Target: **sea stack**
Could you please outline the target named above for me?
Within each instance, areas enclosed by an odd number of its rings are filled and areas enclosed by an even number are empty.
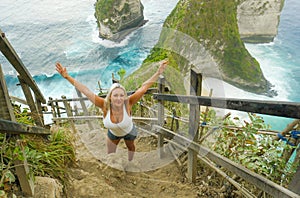
[[[267,43],[272,42],[276,36],[278,32],[278,27],[280,20],[280,15],[284,5],[284,0],[262,0],[258,1],[254,0],[245,0],[239,4],[237,8],[237,16],[240,36],[243,41],[247,43]]]
[[[140,0],[109,0],[111,1],[103,0],[98,0],[95,5],[95,17],[96,17],[99,29],[99,37],[117,42],[121,41],[130,33],[143,25],[147,22],[144,18],[143,12],[144,8]]]

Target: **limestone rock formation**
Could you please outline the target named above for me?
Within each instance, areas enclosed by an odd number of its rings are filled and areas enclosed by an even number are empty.
[[[277,28],[279,21],[279,16],[284,0],[264,0],[260,1],[254,0],[242,0],[238,1],[234,0],[180,0],[175,8],[165,21],[160,37],[158,42],[145,61],[142,66],[161,59],[167,57],[177,69],[188,77],[190,67],[196,68],[203,76],[221,79],[222,80],[244,90],[255,93],[269,96],[273,96],[277,94],[273,89],[271,84],[265,77],[258,62],[251,55],[245,47],[243,38],[255,38],[256,34],[259,38],[264,38],[273,39],[277,33]]]
[[[95,16],[96,16],[99,28],[99,37],[119,42],[125,38],[125,36],[137,28],[141,26],[146,22],[144,19],[143,10],[144,8],[140,0],[98,0],[95,5],[96,7],[96,11]]]
[[[280,14],[284,4],[284,0],[259,0],[261,1],[253,0],[245,0],[238,6],[237,11],[237,16],[240,35],[244,42],[255,43],[261,43],[272,42],[274,38],[277,34],[278,27],[280,20]]]

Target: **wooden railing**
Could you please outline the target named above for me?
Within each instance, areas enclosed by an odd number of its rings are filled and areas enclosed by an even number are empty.
[[[92,130],[95,128],[92,123],[91,120],[99,119],[103,119],[103,116],[97,115],[90,115],[87,108],[85,101],[89,101],[87,97],[83,97],[81,93],[77,90],[76,90],[78,97],[76,98],[66,98],[65,96],[61,96],[61,99],[54,99],[50,97],[47,103],[51,110],[53,123],[58,124],[64,121],[68,121],[70,124],[73,130],[75,130],[74,120],[86,120],[87,123],[90,130]],[[148,118],[134,117],[133,119],[137,121],[139,120],[152,121],[157,120],[157,118]],[[151,94],[158,91],[157,90],[156,88],[151,88],[147,90],[146,94]],[[70,102],[79,102],[81,107],[80,109],[77,105],[71,106]],[[134,93],[134,91],[128,91],[127,94],[130,95]],[[99,97],[106,97],[105,93]],[[79,111],[83,112],[79,116]]]
[[[49,135],[50,133],[49,129],[46,129],[42,127],[37,126],[27,125],[11,121],[7,120],[0,119],[0,133],[15,134],[17,135],[22,134],[26,134],[45,135]]]
[[[199,118],[200,112],[200,106],[206,106],[264,114],[295,118],[296,120],[289,125],[281,134],[286,135],[295,125],[300,124],[300,104],[291,102],[263,101],[226,98],[218,98],[202,96],[197,96],[201,91],[201,82],[201,75],[191,70],[191,86],[193,86],[191,94],[195,96],[190,96],[163,94],[165,90],[164,82],[164,78],[160,78],[158,84],[158,93],[152,93],[154,99],[158,101],[158,108],[156,112],[157,118],[149,118],[154,124],[155,133],[158,139],[159,154],[162,159],[164,156],[164,150],[162,149],[164,142],[168,142],[176,147],[186,151],[188,156],[187,171],[188,178],[191,182],[195,181],[197,169],[197,159],[200,159],[209,166],[214,169],[242,192],[247,198],[255,196],[231,178],[217,166],[220,166],[233,173],[252,184],[263,191],[275,197],[299,197],[299,171],[299,167],[288,189],[285,188],[257,174],[219,154],[201,145],[198,140],[206,137],[199,137],[199,128],[201,125]],[[184,103],[190,105],[190,111],[189,118],[183,120],[189,122],[188,137],[181,135],[163,127],[165,118],[168,116],[164,111],[164,101]],[[76,120],[85,120],[102,119],[102,116],[89,116],[87,112],[82,116],[76,115],[76,111],[71,108],[69,102],[80,101],[81,106],[85,105],[83,101],[88,99],[83,97],[72,99],[68,99],[62,96],[62,99],[49,100],[48,104],[52,107],[55,122],[66,120],[72,122]],[[68,114],[68,117],[61,117],[58,112]],[[170,140],[171,139],[163,138],[167,136],[177,137]],[[63,103],[64,107],[59,106],[58,103]],[[148,118],[140,118],[145,120]],[[276,133],[272,132],[273,136]]]
[[[26,99],[24,100],[14,98],[13,100],[17,100],[18,102],[25,103],[29,106],[31,115],[34,121],[37,126],[33,126],[17,123],[14,113],[13,107],[11,103],[12,99],[9,95],[1,65],[0,66],[0,133],[14,135],[16,140],[19,134],[27,134],[50,135],[50,130],[45,128],[43,117],[43,108],[42,104],[46,104],[46,101],[35,82],[32,78],[30,74],[7,39],[4,33],[0,29],[0,50],[2,53],[11,64],[17,72],[19,81]],[[26,159],[23,161],[15,160],[16,173],[22,190],[25,196],[34,196],[34,184],[33,179],[29,173],[29,168]]]
[[[260,189],[275,197],[300,197],[299,184],[300,178],[296,175],[299,175],[299,167],[290,184],[289,189],[283,187],[255,173],[236,163],[199,144],[194,141],[199,139],[199,115],[200,105],[228,109],[272,115],[292,118],[296,118],[296,120],[286,128],[291,129],[296,125],[300,123],[300,103],[286,102],[266,101],[250,100],[236,99],[218,98],[199,96],[201,92],[201,82],[202,78],[200,74],[192,70],[191,73],[191,90],[197,90],[192,92],[190,96],[163,94],[161,90],[158,94],[153,94],[154,99],[158,100],[159,108],[158,120],[162,121],[165,119],[164,114],[164,109],[163,105],[165,101],[177,102],[189,104],[190,111],[188,137],[185,137],[164,128],[162,122],[155,126],[157,130],[160,134],[157,140],[161,143],[159,145],[161,148],[165,140],[163,135],[176,136],[177,142],[169,141],[173,144],[187,151],[188,153],[188,178],[191,182],[195,181],[197,169],[197,165],[196,162],[198,157],[212,168],[215,164],[225,168],[238,176],[251,183]],[[163,85],[164,80],[162,78],[159,82]],[[163,150],[161,149],[161,157],[163,157]],[[245,196],[247,193],[251,197],[248,192],[245,192]],[[232,184],[237,185],[236,183],[232,182]],[[288,130],[283,131],[286,133]]]
[[[177,147],[188,152],[188,179],[195,182],[197,158],[200,159],[227,179],[235,186],[241,190],[245,196],[252,197],[251,193],[241,187],[240,185],[219,169],[215,169],[217,164],[232,172],[266,192],[275,197],[300,197],[299,187],[300,175],[300,165],[288,189],[285,188],[257,174],[201,145],[194,140],[199,140],[200,106],[207,106],[264,114],[293,118],[297,119],[280,135],[286,135],[295,125],[300,124],[300,103],[265,101],[223,98],[217,98],[201,96],[202,75],[191,70],[191,91],[190,96],[163,94],[165,87],[164,78],[160,78],[159,87],[159,93],[153,94],[158,103],[157,118],[134,118],[139,119],[155,121],[154,127],[158,133],[158,147],[162,148],[164,141],[168,141]],[[24,102],[28,105],[37,126],[31,126],[17,123],[12,111],[11,98],[9,97],[2,70],[0,64],[0,106],[0,133],[17,134],[33,134],[46,135],[50,134],[49,129],[45,129],[43,117],[43,105],[46,101],[35,82],[22,62],[6,38],[4,33],[0,29],[0,50],[6,58],[18,72],[18,78],[26,99]],[[72,123],[73,128],[75,128],[73,121],[80,119],[88,120],[103,118],[100,116],[90,116],[84,102],[87,98],[82,97],[81,93],[77,91],[79,99],[68,99],[64,97],[54,100],[50,97],[48,104],[51,108],[54,122],[66,119]],[[190,105],[188,137],[182,136],[174,132],[163,127],[165,118],[164,107],[164,101],[185,103]],[[28,197],[34,195],[32,178],[28,178],[28,166],[25,161],[17,165],[17,172],[22,190]],[[70,106],[69,102],[78,100],[80,102],[84,113],[83,116],[74,116],[73,112],[76,112]],[[176,136],[177,142],[163,138],[166,134]],[[160,149],[159,157],[164,157],[163,149]],[[61,113],[66,113],[68,117],[66,118],[61,117]],[[59,101],[63,103],[64,107],[58,105]],[[90,128],[93,128],[92,124],[88,122]]]

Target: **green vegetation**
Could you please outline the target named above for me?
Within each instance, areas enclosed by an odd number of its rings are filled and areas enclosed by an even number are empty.
[[[228,117],[223,121],[216,117],[214,113],[210,113],[209,124],[215,126],[221,123],[222,129],[220,127],[214,134],[215,142],[210,145],[211,149],[237,163],[242,165],[251,170],[259,174],[280,185],[287,187],[297,168],[297,163],[294,162],[291,168],[287,168],[287,160],[282,156],[284,151],[286,153],[290,153],[296,146],[291,146],[282,141],[274,141],[272,136],[268,135],[259,134],[258,131],[263,130],[270,130],[270,127],[265,124],[263,118],[254,114],[248,114],[250,120],[248,122],[237,117],[232,118]],[[226,128],[226,126],[231,126],[231,128]]]
[[[122,69],[118,70],[117,74],[119,75],[120,79],[121,82],[124,78],[126,74],[126,70],[124,68],[120,68]]]
[[[215,110],[209,110],[204,117],[205,112],[201,112],[200,121],[203,122],[205,116],[206,118],[205,124],[212,127],[204,128],[202,135],[205,134],[213,128],[217,128],[212,134],[210,140],[205,140],[203,144],[223,156],[237,163],[242,165],[248,169],[263,176],[272,181],[287,188],[287,187],[295,173],[299,162],[295,161],[291,164],[289,164],[287,156],[296,148],[282,141],[274,141],[273,136],[260,133],[258,131],[266,131],[270,130],[270,126],[266,125],[262,117],[255,114],[248,113],[249,121],[243,120],[238,117],[233,117],[229,116],[224,120],[216,115]],[[165,112],[168,116],[165,121],[164,127],[184,135],[188,136],[189,123],[180,121],[178,130],[176,127],[174,121],[172,125],[173,113],[182,120],[188,121],[189,110],[187,104],[176,103],[165,101],[164,104]],[[134,105],[133,110],[133,115],[136,116],[151,117],[156,116],[155,112],[157,109],[157,101],[152,99],[151,95],[145,95],[141,101],[141,105]],[[132,78],[127,78],[124,83],[128,85],[140,80],[139,76],[134,82]],[[134,75],[145,75],[145,70],[140,70]],[[143,108],[142,106],[151,107],[149,108]],[[148,68],[147,73],[151,73]]]
[[[217,116],[215,111],[210,109],[205,116],[205,112],[201,112],[200,121],[201,123],[206,116],[205,125],[210,126],[211,127],[204,127],[202,135],[212,130],[214,131],[211,136],[201,143],[207,147],[223,156],[272,181],[287,188],[287,187],[295,173],[299,162],[295,161],[290,165],[288,161],[289,155],[297,146],[292,146],[283,141],[278,141],[273,139],[274,136],[261,133],[259,131],[270,131],[270,126],[265,124],[263,118],[255,114],[248,113],[248,121],[242,119],[238,117],[233,117],[229,116],[224,119]],[[164,127],[175,132],[179,133],[188,137],[188,131],[189,127],[188,118],[188,104],[175,103],[165,101],[164,105],[165,109],[165,114],[169,115],[165,121]],[[156,116],[155,111],[157,108],[157,101],[152,99],[151,95],[145,95],[141,102],[143,106],[152,107],[150,108],[144,108],[140,105],[135,105],[133,109],[134,116],[152,117]],[[175,122],[172,123],[174,111],[181,120],[186,120],[186,122],[179,121],[179,128],[176,129]]]
[[[101,22],[107,26],[113,31],[111,32],[118,32],[120,27],[120,20],[119,22],[113,21],[115,20],[111,18],[116,18],[117,16],[121,16],[123,21],[130,21],[129,15],[124,15],[124,13],[130,13],[130,3],[126,2],[122,8],[122,9],[115,7],[121,7],[117,5],[124,3],[119,1],[113,0],[98,0],[95,4],[95,19],[96,17],[98,23]]]
[[[113,10],[113,6],[115,1],[113,0],[98,0],[95,4],[95,15],[97,19],[101,21],[107,18],[111,18],[108,16],[110,16]]]
[[[178,31],[192,38],[210,52],[214,60],[218,64],[224,80],[236,86],[245,90],[257,93],[265,93],[268,91],[267,82],[263,75],[259,64],[249,53],[246,49],[243,42],[240,38],[237,22],[236,12],[237,2],[234,0],[191,0],[187,1],[180,1],[166,20],[163,27]],[[173,60],[172,66],[185,74],[190,67],[190,61],[178,54],[175,50],[182,49],[182,41],[174,41],[171,37],[174,35],[162,32],[159,41],[144,62],[144,64],[151,62],[156,62],[167,57]],[[183,49],[186,51],[190,51],[190,55],[196,58],[200,52],[195,51],[194,45],[190,45],[190,49]],[[171,45],[173,50],[166,47]]]
[[[261,70],[259,64],[249,53],[246,49],[239,35],[236,18],[236,8],[237,4],[243,1],[227,0],[190,0],[188,1],[180,1],[164,23],[164,27],[177,30],[193,38],[211,52],[214,58],[218,63],[224,75],[226,81],[246,90],[258,93],[263,93],[267,91],[266,82]],[[286,187],[295,172],[297,163],[287,169],[287,161],[283,156],[283,151],[289,153],[296,148],[281,141],[273,141],[272,136],[260,134],[259,130],[268,130],[270,126],[266,126],[262,118],[254,114],[248,114],[250,121],[248,122],[236,117],[233,118],[229,117],[224,120],[216,116],[216,112],[209,110],[207,117],[207,124],[213,126],[219,126],[213,136],[213,142],[205,142],[211,149],[228,158],[269,179],[274,182]],[[181,49],[179,45],[183,43],[172,40],[172,35],[162,31],[159,41],[144,61],[140,69],[136,71],[122,82],[128,90],[135,90],[154,72],[159,61],[167,58],[171,61],[165,73],[167,85],[171,85],[171,93],[182,94],[186,95],[183,85],[184,79],[177,73],[187,73],[190,68],[189,60],[164,46],[171,46],[166,42],[173,42],[172,45]],[[188,109],[187,105],[170,103],[165,103],[165,110],[167,114],[172,115],[172,110],[175,109],[178,116],[182,118],[187,117],[188,113]],[[149,111],[142,110],[140,106],[135,106],[133,112],[135,115],[150,116],[154,114]],[[151,97],[147,96],[143,99],[142,104],[156,108],[156,102]],[[188,123],[180,123],[178,131],[184,134],[187,133]],[[167,118],[165,128],[170,128],[171,124],[172,118]],[[191,46],[190,53],[197,54]],[[233,81],[238,77],[242,81]],[[201,120],[204,117],[202,111]],[[204,133],[209,130],[205,128]],[[252,87],[247,85],[249,83]]]
[[[118,11],[113,7],[118,4],[118,1],[114,0],[98,0],[95,4],[95,15],[98,20],[102,21],[107,18],[107,19],[111,17],[114,12]],[[121,13],[125,12],[126,13],[130,11],[130,7],[128,3],[125,3],[124,8],[120,11]]]
[[[71,136],[68,135],[68,131],[64,130],[58,130],[46,138],[41,136],[27,135],[20,135],[16,140],[16,136],[12,136],[0,133],[0,194],[10,193],[18,184],[17,178],[16,176],[14,162],[18,160],[22,161],[26,158],[28,164],[30,169],[30,174],[36,176],[45,176],[55,178],[64,184],[67,174],[67,166],[75,162],[75,155]],[[14,105],[15,113],[19,123],[28,124],[33,124],[32,118],[28,115],[27,108],[22,111],[18,105]]]
[[[28,114],[29,109],[27,108],[23,108],[23,110],[21,110],[21,105],[19,105],[13,104],[15,117],[18,123],[21,123],[29,125],[34,125],[35,123],[34,124],[34,119],[30,116]]]

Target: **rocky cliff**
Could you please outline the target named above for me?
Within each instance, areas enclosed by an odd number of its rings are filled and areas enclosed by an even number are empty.
[[[115,41],[120,41],[133,30],[139,27],[145,23],[143,12],[144,8],[140,0],[98,0],[95,5],[95,17],[96,17],[99,29],[99,37]]]
[[[259,0],[261,1],[253,0],[244,0],[237,6],[237,14],[238,24],[240,35],[243,41],[253,43],[257,43],[272,42],[274,38],[277,35],[277,31],[280,19],[280,14],[284,4],[284,0]]]
[[[244,41],[241,39],[239,27],[241,27],[241,33],[246,32],[247,20],[244,16],[248,7],[254,14],[254,5],[258,6],[263,1],[251,0],[243,0],[239,1],[233,0],[179,0],[177,5],[170,15],[166,19],[158,42],[142,65],[141,69],[144,70],[147,65],[165,58],[169,58],[172,66],[178,70],[188,78],[190,68],[194,68],[201,72],[204,77],[211,77],[223,80],[237,87],[250,92],[271,96],[276,95],[276,91],[272,90],[272,86],[263,74],[259,64],[251,55],[244,46]],[[267,22],[272,19],[271,17],[261,26],[269,27],[273,30],[273,34],[269,33],[261,33],[260,35],[276,35],[278,20],[267,25]],[[278,1],[273,0],[263,4],[260,16],[263,18],[263,7],[268,8],[270,13],[270,9],[278,6]],[[248,23],[255,21],[256,15]],[[278,16],[278,10],[272,16]],[[253,37],[256,33],[253,31],[251,35]]]

